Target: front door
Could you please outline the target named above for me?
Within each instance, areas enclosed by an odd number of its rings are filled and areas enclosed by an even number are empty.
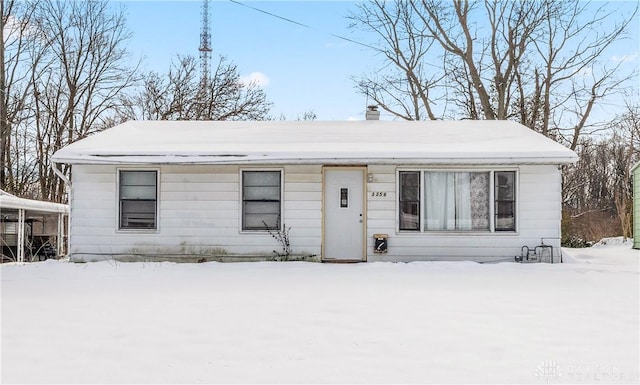
[[[329,167],[324,169],[324,200],[323,204],[324,222],[323,260],[348,260],[359,261],[365,259],[364,246],[365,223],[364,212],[364,168],[347,168]]]

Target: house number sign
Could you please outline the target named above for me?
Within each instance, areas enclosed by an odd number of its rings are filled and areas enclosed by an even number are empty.
[[[385,197],[387,196],[387,192],[373,191],[371,193],[370,191],[370,196],[373,197]]]

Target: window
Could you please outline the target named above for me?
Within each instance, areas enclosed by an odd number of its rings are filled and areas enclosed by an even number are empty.
[[[400,230],[409,230],[420,231],[420,173],[412,171],[399,172],[400,184],[400,190],[399,199],[400,207],[399,214],[400,212],[399,224]]]
[[[399,181],[398,201],[399,231],[426,231],[430,232],[447,231],[515,231],[515,171],[505,171],[455,172],[451,171],[400,171],[398,175]],[[492,193],[495,201],[491,206]]]
[[[495,231],[515,231],[515,172],[495,172]]]
[[[119,176],[119,229],[157,229],[157,171],[120,171]]]
[[[425,230],[489,230],[489,172],[425,172]]]
[[[281,171],[242,171],[242,230],[278,230],[280,225],[281,205]]]

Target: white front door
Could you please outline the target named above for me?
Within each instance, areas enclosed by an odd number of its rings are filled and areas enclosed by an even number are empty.
[[[364,245],[365,224],[364,211],[364,168],[348,168],[324,168],[324,200],[323,204],[324,222],[324,233],[323,260],[365,260]]]

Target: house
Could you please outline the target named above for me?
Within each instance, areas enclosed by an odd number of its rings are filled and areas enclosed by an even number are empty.
[[[73,261],[88,261],[115,258],[125,260],[250,260],[271,258],[281,247],[272,235],[283,235],[287,230],[293,255],[322,261],[513,260],[515,256],[543,255],[557,263],[560,252],[561,192],[561,165],[577,161],[575,152],[513,121],[391,121],[367,120],[363,121],[129,121],[69,145],[52,155],[55,165],[71,164],[70,197],[71,214],[69,255]]]
[[[640,249],[640,162],[638,162],[631,169],[633,181],[633,237],[634,241],[633,244],[633,248]]]
[[[64,254],[66,222],[69,210],[68,205],[21,198],[0,190],[0,262],[20,262],[40,260],[60,256]]]

